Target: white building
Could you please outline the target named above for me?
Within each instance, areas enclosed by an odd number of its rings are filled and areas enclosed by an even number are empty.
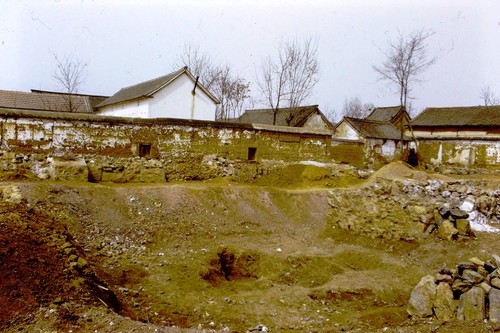
[[[175,118],[205,120],[215,120],[216,105],[220,102],[205,88],[198,81],[190,72],[186,66],[178,71],[154,79],[121,89],[117,93],[98,104],[96,114],[103,115],[123,117],[150,118]]]

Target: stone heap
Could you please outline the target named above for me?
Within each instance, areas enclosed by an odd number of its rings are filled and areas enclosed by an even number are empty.
[[[420,318],[427,318],[432,317],[444,322],[453,319],[469,321],[481,321],[488,318],[492,323],[500,323],[500,256],[493,254],[490,260],[483,261],[475,257],[460,263],[453,270],[443,266],[435,276],[429,275],[423,277],[411,293],[407,311],[410,316]]]
[[[379,178],[374,182],[362,188],[342,190],[336,189],[330,191],[329,198],[330,211],[329,218],[331,225],[335,228],[339,228],[374,237],[410,240],[424,238],[431,234],[448,240],[475,237],[473,230],[495,232],[500,232],[499,224],[500,218],[500,190],[488,189],[488,185],[482,182],[460,181],[443,181],[431,179],[425,181],[407,180],[395,180]]]

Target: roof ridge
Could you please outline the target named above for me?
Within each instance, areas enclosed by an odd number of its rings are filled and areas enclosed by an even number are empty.
[[[348,119],[352,119],[356,121],[371,123],[388,124],[394,126],[391,122],[387,121],[377,120],[363,118],[359,118],[351,117],[344,116],[344,118]]]
[[[277,108],[278,112],[280,110],[299,109],[314,108],[318,108],[319,110],[319,106],[318,104],[314,104],[312,105],[299,106],[291,107],[281,107]],[[261,108],[257,109],[250,109],[244,111],[246,112],[267,111],[272,111],[275,109],[273,108]]]
[[[187,70],[187,66],[184,66],[184,67],[176,71],[151,79],[134,84],[129,86],[123,87],[119,90],[122,90],[132,88],[141,85],[149,83],[166,77],[169,76],[174,76],[174,74],[179,74],[186,70]]]
[[[107,98],[110,96],[100,95],[91,94],[77,93],[69,93],[65,92],[51,91],[36,89],[30,89],[32,94],[42,94],[61,95],[70,95],[74,96],[91,97],[102,97]]]
[[[15,90],[6,90],[0,89],[0,92],[18,93],[27,94],[33,94],[30,92],[21,91]]]

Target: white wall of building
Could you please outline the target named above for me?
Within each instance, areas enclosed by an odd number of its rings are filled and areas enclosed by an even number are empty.
[[[186,119],[209,120],[215,120],[216,105],[198,86],[193,98],[192,91],[194,87],[194,83],[187,74],[183,74],[173,82],[166,87],[154,94],[150,101],[149,118],[177,118]]]
[[[187,74],[182,75],[162,89],[154,93],[152,97],[129,102],[106,106],[100,109],[98,114],[102,115],[124,117],[153,118],[174,118],[204,120],[215,120],[216,105],[214,101],[207,96],[198,86],[194,96],[191,94],[195,84]]]
[[[127,117],[144,118],[148,118],[149,108],[149,99],[143,99],[124,103],[110,105],[106,106],[99,110],[98,114],[108,116]]]
[[[334,135],[335,138],[351,140],[359,140],[363,139],[357,133],[347,122],[343,121],[336,129]]]
[[[330,131],[330,129],[323,119],[319,114],[314,114],[307,119],[303,126],[303,128],[309,128],[321,130]]]

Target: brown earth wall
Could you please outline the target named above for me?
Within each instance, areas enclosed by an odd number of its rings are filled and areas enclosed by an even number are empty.
[[[136,119],[98,116],[82,114],[66,114],[31,111],[0,110],[0,147],[1,171],[14,171],[24,166],[32,172],[47,169],[48,175],[57,171],[61,161],[72,161],[71,168],[89,169],[90,173],[98,177],[92,180],[98,181],[105,179],[129,181],[144,173],[153,175],[153,179],[169,178],[162,174],[167,169],[173,171],[183,170],[192,176],[210,169],[210,174],[200,178],[218,176],[228,170],[213,170],[233,162],[231,168],[235,168],[234,163],[250,164],[265,161],[295,162],[309,160],[320,162],[330,162],[329,148],[331,143],[331,136],[325,132],[314,132],[296,128],[286,129],[270,126],[202,121],[175,119]],[[116,177],[108,177],[98,176],[110,172],[121,175]],[[129,176],[122,176],[128,169]],[[237,169],[249,168],[238,166]],[[80,169],[79,174],[86,173]]]
[[[332,157],[336,162],[341,163],[346,163],[360,168],[364,167],[365,161],[365,148],[363,142],[351,141],[332,141],[332,145],[330,151]]]

